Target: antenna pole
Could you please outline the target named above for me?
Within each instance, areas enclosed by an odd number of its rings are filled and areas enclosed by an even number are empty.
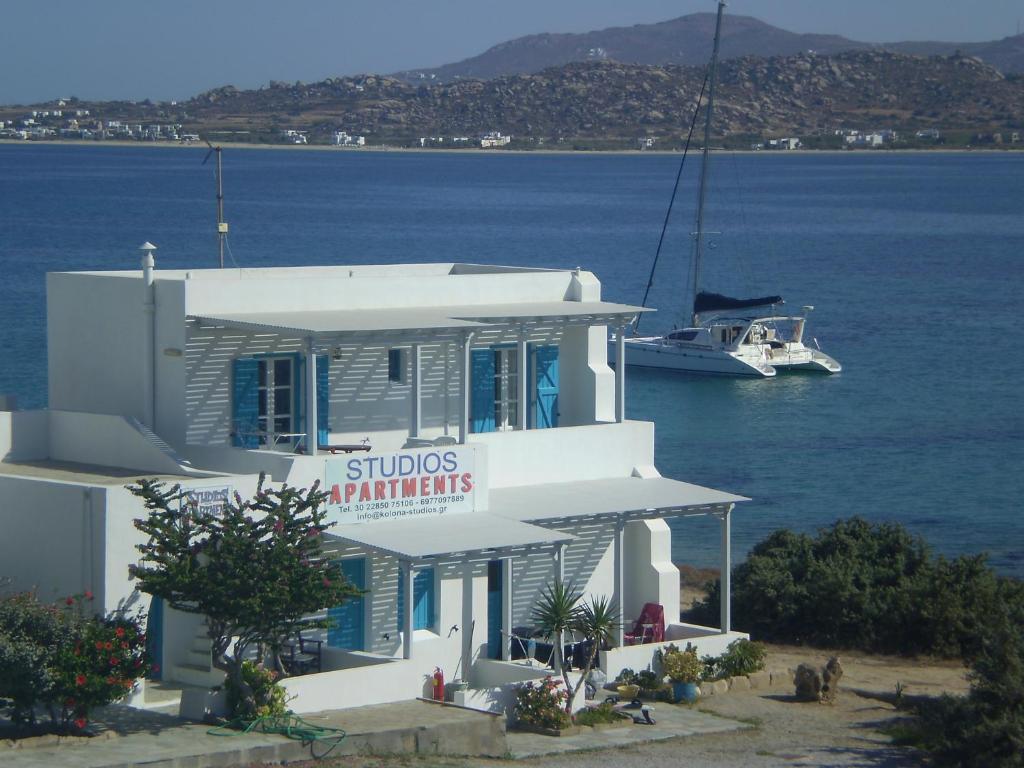
[[[222,164],[221,147],[217,146],[215,150],[216,154],[217,198],[218,233],[219,249],[219,268],[224,269],[224,258],[225,240],[227,233],[227,226],[224,220],[222,176]]]
[[[710,152],[710,141],[713,109],[716,86],[716,79],[722,18],[725,5],[724,0],[719,0],[713,50],[708,72],[708,97],[704,128],[702,162],[699,189],[696,228],[696,246],[693,275],[693,301],[695,306],[697,294],[700,289],[700,275],[704,249],[704,211]],[[697,325],[699,319],[696,312],[693,312],[693,324]]]

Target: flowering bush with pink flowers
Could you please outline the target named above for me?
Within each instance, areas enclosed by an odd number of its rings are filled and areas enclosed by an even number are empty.
[[[145,638],[137,618],[120,615],[106,617],[90,615],[88,609],[93,594],[87,592],[62,599],[55,605],[40,602],[32,593],[21,593],[0,598],[0,699],[6,700],[12,721],[21,725],[35,724],[37,707],[46,707],[54,723],[65,731],[80,731],[86,727],[91,709],[122,699],[133,688],[135,681],[152,670],[145,652]]]
[[[516,691],[515,717],[518,722],[541,728],[558,729],[571,726],[571,718],[566,709],[568,694],[561,680],[549,676],[539,681],[530,681],[519,686]]]

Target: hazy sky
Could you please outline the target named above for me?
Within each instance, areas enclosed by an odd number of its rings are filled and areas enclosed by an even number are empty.
[[[27,0],[0,0],[0,104],[36,102],[66,96],[101,99],[124,98],[183,99],[210,88],[228,84],[249,89],[273,79],[315,81],[331,76],[435,66],[475,55],[496,43],[527,34],[543,32],[582,32],[606,27],[655,22],[698,11],[714,11],[715,0],[506,0],[500,3],[477,0],[381,0],[288,2],[284,0]],[[750,15],[792,31],[832,33],[871,42],[910,40],[981,41],[1011,36],[1024,21],[1024,0],[731,0],[726,13]]]

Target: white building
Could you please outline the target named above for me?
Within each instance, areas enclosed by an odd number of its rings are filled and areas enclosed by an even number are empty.
[[[504,135],[499,131],[490,131],[480,137],[480,146],[483,148],[492,148],[505,146],[511,143],[512,137],[509,135]]]
[[[142,271],[55,273],[47,275],[49,410],[0,412],[0,574],[45,596],[93,590],[99,611],[150,599],[135,592],[127,574],[141,539],[131,522],[144,511],[124,487],[136,478],[156,476],[194,491],[200,502],[214,505],[228,493],[252,494],[259,473],[302,488],[319,479],[331,493],[329,548],[349,578],[370,592],[329,613],[339,624],[323,634],[323,672],[285,680],[297,713],[419,697],[435,666],[471,683],[460,702],[485,709],[502,707],[515,682],[544,676],[542,666],[514,660],[541,590],[558,577],[613,600],[625,620],[615,648],[600,653],[600,664],[611,678],[623,667],[648,668],[659,643],[627,645],[625,639],[646,602],[666,607],[666,641],[693,642],[702,654],[719,652],[740,634],[729,631],[729,602],[723,600],[722,629],[679,623],[679,585],[666,518],[713,514],[721,520],[723,574],[729,574],[729,519],[739,496],[661,477],[654,466],[654,424],[624,419],[625,374],[606,365],[608,326],[622,330],[641,309],[602,301],[600,284],[591,272],[448,264],[158,271],[147,248]],[[195,684],[217,682],[197,617],[164,609],[155,602],[149,625],[165,678]]]
[[[332,143],[336,146],[365,146],[365,137],[361,135],[351,135],[344,131],[338,131],[333,134]]]

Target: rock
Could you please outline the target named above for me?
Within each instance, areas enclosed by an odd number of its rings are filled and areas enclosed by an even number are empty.
[[[821,671],[808,664],[802,664],[797,668],[795,676],[795,695],[799,701],[814,701],[826,703],[834,703],[838,690],[838,684],[844,672],[838,657],[832,657]]]
[[[728,682],[725,680],[717,680],[702,683],[700,686],[701,695],[705,696],[722,695],[728,692],[729,688]]]
[[[749,684],[752,689],[765,689],[771,686],[771,673],[766,670],[762,670],[748,675]]]
[[[807,664],[800,664],[796,671],[794,680],[796,698],[801,701],[812,701],[816,702],[820,701],[821,691],[823,684],[822,678],[820,672],[815,668]]]
[[[821,691],[821,701],[831,703],[835,701],[838,691],[838,684],[843,675],[843,669],[840,662],[839,657],[831,657],[822,673],[823,683]]]
[[[736,676],[729,678],[729,689],[738,691],[751,689],[751,684],[749,678],[746,676]]]

